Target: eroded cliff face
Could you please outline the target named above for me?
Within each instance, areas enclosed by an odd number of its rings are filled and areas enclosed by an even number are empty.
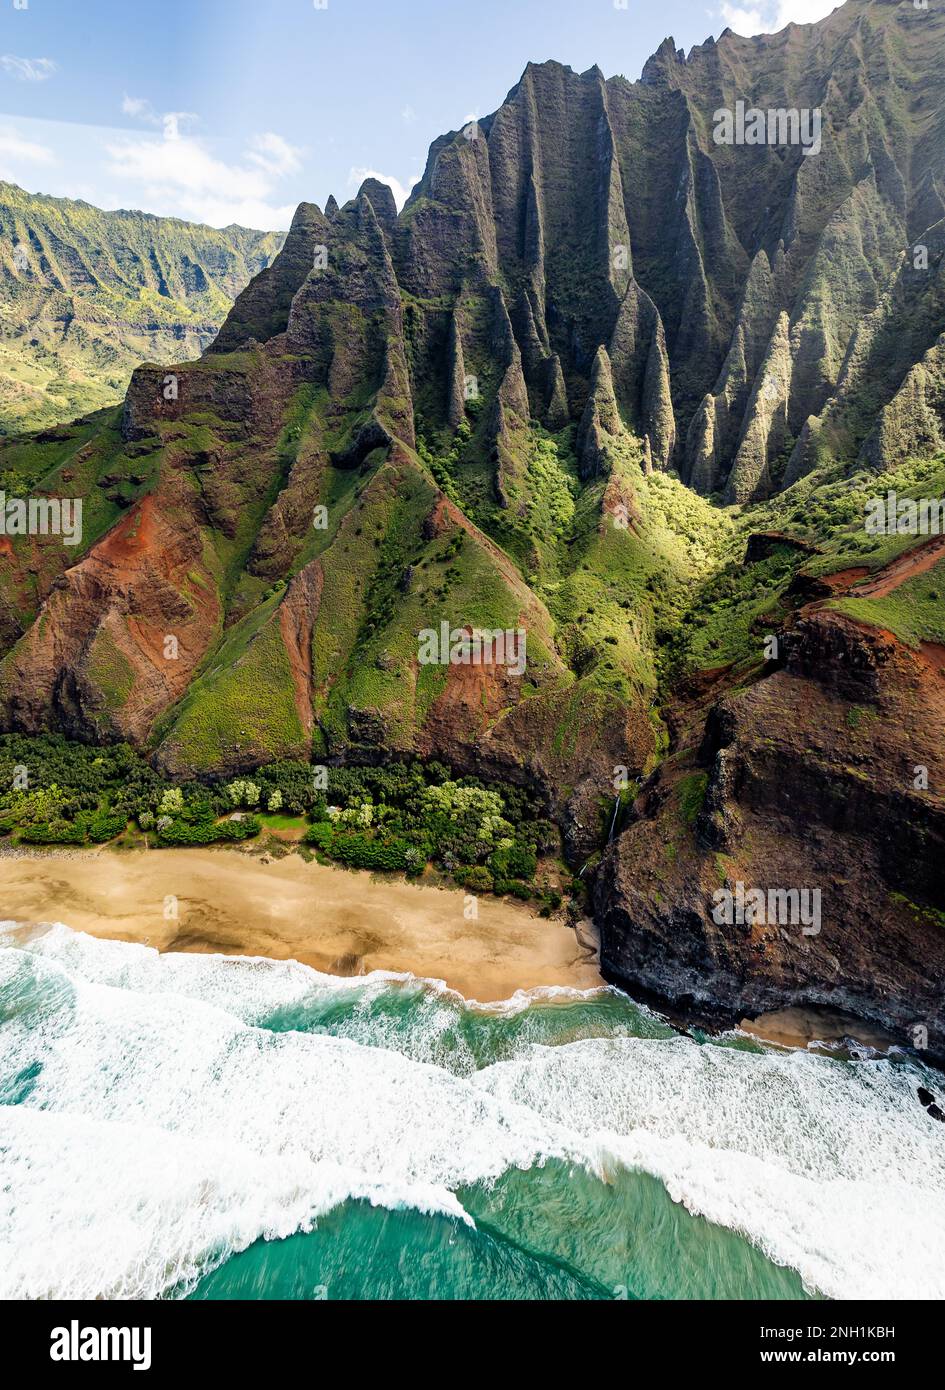
[[[945,648],[927,642],[913,652],[891,633],[852,620],[830,606],[854,587],[856,574],[820,582],[822,597],[800,607],[779,635],[779,660],[758,670],[746,688],[701,695],[678,705],[677,747],[639,797],[631,825],[608,849],[595,885],[604,971],[610,978],[683,1011],[726,1022],[786,1007],[824,1007],[865,1020],[885,1030],[903,1047],[927,1048],[940,1061],[945,1055],[945,878],[941,870],[945,848],[945,758],[941,737],[945,722]],[[889,593],[916,570],[916,560],[873,579],[864,589]],[[777,901],[785,890],[819,896]]]
[[[606,349],[622,418],[648,444],[656,467],[675,466],[694,488],[739,502],[768,495],[812,467],[819,457],[855,457],[912,368],[937,345],[945,296],[942,236],[945,213],[945,103],[935,54],[945,49],[945,16],[896,2],[847,3],[817,26],[790,25],[777,35],[744,39],[727,32],[684,55],[667,39],[637,83],[548,64],[529,67],[500,110],[461,137],[446,137],[433,147],[424,179],[410,198],[394,259],[403,283],[415,295],[454,294],[470,271],[501,281],[517,344],[532,413],[547,422],[560,408],[562,376],[572,414],[581,409],[599,348]],[[808,156],[800,144],[717,144],[715,114],[740,102],[750,109],[819,111],[823,124],[819,152]],[[884,418],[883,460],[909,448],[915,439],[894,409]],[[941,428],[940,391],[923,392],[929,414],[923,444]],[[937,357],[924,370],[938,382]]]

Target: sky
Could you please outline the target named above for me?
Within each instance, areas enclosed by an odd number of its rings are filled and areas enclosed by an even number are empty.
[[[638,78],[646,59],[668,34],[686,51],[728,26],[743,35],[777,31],[789,22],[809,23],[831,12],[837,0],[506,0],[125,0],[0,0],[0,177],[32,191],[83,199],[102,208],[132,208],[222,226],[235,222],[262,229],[285,229],[298,202],[350,198],[368,173],[391,184],[399,206],[422,173],[431,140],[497,108],[529,62],[555,58],[581,72],[597,63],[606,74]]]

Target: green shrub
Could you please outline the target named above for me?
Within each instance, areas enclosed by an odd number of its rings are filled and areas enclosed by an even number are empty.
[[[335,835],[332,825],[327,822],[318,822],[303,836],[303,843],[313,845],[326,854],[330,854]]]
[[[25,827],[21,833],[22,842],[32,844],[84,844],[87,837],[85,820],[77,820],[76,822],[58,821],[50,823],[36,823]]]
[[[244,816],[241,820],[217,822],[206,820],[192,825],[181,819],[175,820],[159,831],[159,838],[163,844],[185,846],[203,845],[220,842],[235,842],[254,837],[261,831],[261,822],[257,816]]]
[[[460,881],[469,890],[474,893],[492,892],[494,885],[493,876],[485,866],[479,865],[467,870]]]
[[[126,826],[126,817],[105,812],[101,812],[93,815],[89,820],[88,829],[89,838],[95,843],[105,843],[123,832]]]
[[[534,852],[519,844],[514,844],[510,846],[497,849],[489,858],[489,865],[494,875],[501,878],[533,879],[537,869],[537,860]]]
[[[407,841],[396,837],[381,839],[365,833],[336,834],[330,852],[332,856],[351,867],[375,870],[405,872],[410,862],[408,855],[412,847]]]
[[[678,786],[681,811],[685,822],[690,826],[694,824],[703,806],[708,786],[708,773],[693,773],[681,779]]]
[[[262,823],[258,816],[249,815],[238,821],[225,821],[210,827],[213,833],[207,843],[217,841],[221,842],[240,841],[256,836],[262,830]]]
[[[53,736],[0,735],[0,833],[18,831],[25,843],[64,844],[104,843],[121,833],[130,819],[162,845],[197,845],[244,840],[260,833],[260,821],[250,814],[240,821],[220,820],[236,806],[262,806],[312,818],[314,823],[303,841],[324,855],[355,866],[421,875],[431,860],[461,880],[472,868],[481,870],[473,881],[483,886],[497,878],[509,883],[533,878],[538,855],[559,850],[558,828],[542,816],[543,806],[527,789],[506,784],[499,790],[471,776],[456,776],[442,762],[413,760],[376,767],[329,767],[321,777],[310,763],[287,759],[263,766],[248,776],[175,784],[156,771],[127,744],[98,748]],[[459,531],[444,546],[440,560],[455,558],[463,543]],[[328,807],[338,808],[334,825],[328,821]],[[25,783],[15,775],[20,767],[29,775]]]

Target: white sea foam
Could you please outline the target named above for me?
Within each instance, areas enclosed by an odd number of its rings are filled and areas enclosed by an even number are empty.
[[[364,989],[365,981],[376,977],[358,977],[348,982],[293,961],[274,961],[268,958],[174,953],[161,954],[154,947],[92,937],[60,923],[51,923],[31,938],[28,947],[31,954],[57,963],[73,976],[85,981],[148,994],[177,994],[221,1007],[250,1023],[284,1008],[297,1007],[308,999]],[[17,944],[9,931],[18,924],[4,921],[0,925],[0,944]],[[388,975],[378,971],[376,988],[383,988]]]
[[[225,1136],[189,1136],[139,1123],[106,1122],[15,1106],[2,1116],[4,1197],[0,1202],[0,1245],[7,1252],[0,1270],[0,1298],[154,1298],[175,1287],[188,1288],[202,1269],[262,1238],[279,1238],[310,1229],[318,1217],[352,1196],[391,1208],[405,1205],[426,1213],[443,1213],[473,1224],[451,1192],[427,1183],[375,1183],[328,1161],[315,1161],[298,1152],[255,1151]]]
[[[750,1237],[776,1262],[798,1268],[809,1285],[833,1297],[943,1298],[945,1287],[945,1133],[916,1102],[916,1070],[879,1061],[848,1064],[806,1053],[755,1053],[674,1039],[593,1039],[558,1048],[538,1048],[479,1073],[472,1082],[502,1101],[521,1105],[610,1151],[618,1161],[660,1177],[672,1197],[691,1211]]]
[[[570,986],[551,985],[517,990],[508,1000],[481,1002],[467,998],[441,980],[420,979],[411,973],[382,970],[348,978],[323,973],[293,960],[279,961],[264,957],[161,953],[149,946],[96,938],[59,923],[49,923],[29,943],[30,952],[56,961],[84,980],[149,993],[179,993],[187,997],[219,1004],[248,1022],[266,1018],[279,1009],[288,1009],[321,999],[335,999],[345,995],[368,1001],[392,985],[422,986],[429,995],[478,1012],[508,1016],[522,1013],[537,1003],[545,1005],[574,1003],[610,993],[608,986],[580,990]],[[19,924],[0,920],[0,945],[4,944],[4,935]]]
[[[798,1268],[809,1285],[836,1296],[945,1297],[945,1134],[915,1101],[916,1069],[877,1061],[850,1065],[801,1053],[761,1053],[697,1044],[682,1037],[591,1039],[550,1047],[521,1043],[514,1057],[466,1077],[403,1055],[400,1051],[317,1034],[268,1032],[252,1022],[330,991],[336,997],[401,987],[394,977],[340,981],[292,963],[157,954],[147,948],[93,940],[59,926],[21,948],[0,949],[0,999],[29,996],[55,996],[56,1008],[15,1014],[0,1031],[0,1076],[30,1075],[32,1088],[21,1105],[0,1107],[0,1246],[0,1296],[151,1296],[196,1278],[203,1268],[259,1238],[301,1229],[349,1195],[463,1217],[455,1190],[555,1156],[596,1167],[617,1162],[652,1173],[690,1210],[747,1235],[775,1259]]]
[[[567,1136],[524,1109],[497,1101],[447,1072],[385,1050],[325,1036],[261,1031],[215,1005],[174,993],[145,993],[88,982],[72,975],[72,1007],[43,1018],[40,1028],[27,1012],[13,1017],[0,1032],[0,1071],[5,1078],[40,1069],[24,1105],[0,1108],[0,1171],[8,1199],[0,1214],[0,1243],[9,1253],[0,1271],[0,1296],[149,1297],[198,1274],[202,1265],[264,1236],[296,1230],[349,1195],[463,1216],[453,1191],[464,1184],[496,1177],[512,1166],[529,1167],[544,1154],[568,1154]],[[50,958],[9,948],[0,953],[0,997],[35,971],[41,992],[64,968]]]

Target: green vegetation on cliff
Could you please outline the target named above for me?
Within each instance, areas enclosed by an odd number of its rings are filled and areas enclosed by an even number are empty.
[[[144,360],[167,364],[198,354],[210,343],[243,287],[277,254],[283,235],[231,226],[223,230],[129,211],[104,212],[83,202],[30,194],[14,185],[0,182],[0,435],[53,426],[121,399],[134,367]]]

